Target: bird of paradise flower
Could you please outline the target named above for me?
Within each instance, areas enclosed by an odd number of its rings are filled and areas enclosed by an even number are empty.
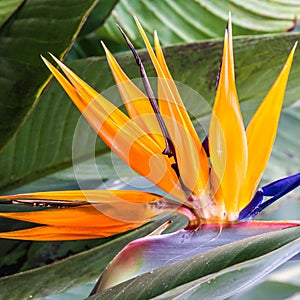
[[[0,233],[1,238],[36,240],[40,241],[85,239],[106,237],[136,228],[163,214],[170,213],[182,214],[187,217],[189,223],[184,230],[190,232],[215,229],[222,227],[232,230],[248,228],[239,238],[299,224],[299,222],[260,222],[251,220],[260,212],[278,199],[300,185],[300,173],[279,180],[257,189],[259,183],[270,156],[277,129],[286,86],[296,46],[294,46],[281,72],[259,107],[245,130],[239,105],[235,82],[231,23],[229,19],[225,34],[222,62],[219,75],[216,95],[207,138],[201,142],[188,115],[168,68],[156,32],[154,36],[154,52],[139,21],[134,17],[158,76],[158,101],[154,96],[141,59],[126,35],[120,27],[121,32],[128,44],[140,68],[141,76],[145,89],[146,95],[130,80],[103,43],[109,65],[127,111],[128,116],[92,88],[52,55],[66,77],[61,74],[49,61],[42,57],[47,66],[77,107],[97,133],[114,152],[133,169],[165,191],[170,197],[139,191],[125,190],[86,190],[42,192],[2,196],[0,199],[6,203],[55,206],[62,206],[63,208],[42,211],[28,212],[0,213],[1,217],[31,222],[43,225],[38,227],[10,232]],[[106,273],[112,275],[112,266],[120,261],[129,248],[132,254],[136,245],[139,250],[140,242],[127,246],[116,258]],[[106,288],[128,278],[128,273],[125,278],[112,282],[108,276],[103,276],[100,289]],[[143,272],[158,267],[152,262],[150,266],[144,267]],[[171,252],[164,263],[173,259]],[[155,233],[158,234],[166,227],[162,227]],[[168,237],[158,236],[168,241]]]

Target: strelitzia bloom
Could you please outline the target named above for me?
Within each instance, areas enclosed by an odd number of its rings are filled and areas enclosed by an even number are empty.
[[[271,153],[277,130],[283,99],[296,45],[292,50],[278,77],[260,105],[246,129],[242,119],[235,83],[231,24],[230,19],[225,34],[222,62],[219,75],[216,95],[207,138],[201,142],[188,115],[168,68],[156,32],[154,36],[154,52],[142,27],[135,16],[136,22],[158,76],[158,100],[154,96],[141,60],[134,48],[120,27],[121,32],[129,45],[139,66],[146,93],[142,92],[127,76],[108,49],[104,46],[108,62],[128,114],[124,113],[81,79],[60,61],[52,56],[66,76],[65,78],[47,59],[43,58],[44,62],[80,111],[105,143],[125,162],[133,169],[156,185],[171,197],[167,197],[141,191],[121,190],[95,190],[42,192],[1,197],[6,203],[59,206],[64,208],[30,212],[1,213],[0,216],[40,224],[41,226],[30,229],[1,233],[0,238],[39,240],[65,240],[99,238],[109,236],[136,228],[162,214],[173,213],[186,215],[189,222],[184,230],[192,232],[224,227],[231,228],[234,237],[234,230],[255,227],[261,229],[241,235],[246,236],[299,224],[296,222],[256,222],[251,220],[265,208],[300,184],[300,173],[284,178],[258,189],[258,185]],[[123,253],[130,250],[133,257],[135,252],[134,248],[141,242],[127,245]],[[113,284],[104,277],[101,289]],[[142,271],[156,267],[154,263]],[[114,263],[120,261],[120,254]]]

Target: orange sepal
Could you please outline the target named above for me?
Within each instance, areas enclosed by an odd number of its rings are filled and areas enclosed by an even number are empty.
[[[59,61],[59,65],[74,86],[71,85],[69,81],[64,78],[59,71],[50,64],[47,60],[42,58],[50,70],[91,125],[101,138],[115,153],[133,169],[165,191],[178,199],[184,200],[185,196],[180,186],[176,175],[171,166],[170,160],[162,154],[161,147],[144,131],[133,121],[131,120],[115,106],[97,93],[85,83],[73,72]]]
[[[168,69],[156,33],[154,38],[155,44],[156,56],[147,37],[143,29],[136,16],[133,16],[146,46],[152,62],[159,78],[158,83],[158,94],[160,111],[169,130],[172,142],[175,146],[178,162],[179,172],[181,176],[181,179],[186,187],[199,197],[202,194],[206,188],[208,182],[209,170],[208,159],[197,134],[187,113],[176,86]]]
[[[240,188],[246,176],[247,164],[247,144],[245,131],[239,104],[235,83],[233,54],[232,37],[231,22],[229,17],[228,26],[225,34],[222,63],[219,82],[212,114],[209,131],[209,141],[210,157],[214,171],[218,177],[221,185],[223,199],[227,213],[227,219],[230,221],[237,219],[239,210],[238,205]]]
[[[142,225],[141,224],[131,223],[127,223],[122,226],[116,226],[112,228],[98,227],[82,227],[78,226],[76,227],[72,226],[70,227],[66,226],[62,227],[50,226],[42,226],[28,229],[20,230],[9,232],[4,232],[0,233],[0,238],[13,239],[22,240],[43,241],[76,240],[81,240],[98,238],[102,238],[125,232],[136,228]]]
[[[289,74],[291,67],[297,43],[296,43],[291,51],[287,60],[276,80],[260,105],[247,127],[246,132],[248,148],[248,164],[246,178],[244,182],[240,193],[239,208],[241,210],[248,204],[255,192],[269,159],[275,139],[285,92]]]
[[[38,199],[43,200],[64,201],[68,202],[69,201],[84,201],[90,204],[95,203],[102,203],[107,202],[122,201],[136,203],[147,203],[152,202],[158,200],[162,198],[162,196],[156,194],[143,192],[135,190],[67,190],[65,191],[60,191],[40,192],[20,194],[0,196],[0,200],[18,200],[22,199],[26,201],[27,200],[33,200]]]
[[[105,51],[108,62],[116,83],[120,94],[125,105],[130,118],[134,120],[148,135],[152,137],[155,142],[161,147],[161,152],[164,150],[165,144],[161,131],[152,107],[148,98],[129,78],[122,69],[114,57],[104,44],[103,42],[102,44]]]

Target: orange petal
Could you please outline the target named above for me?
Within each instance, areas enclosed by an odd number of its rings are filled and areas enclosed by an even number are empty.
[[[44,199],[43,205],[47,205],[47,200],[53,205],[53,201],[60,201],[65,200],[68,207],[68,202],[78,201],[94,201],[94,205],[88,204],[68,208],[52,209],[28,212],[20,212],[0,213],[0,217],[4,217],[29,222],[54,226],[83,226],[93,227],[106,225],[106,227],[111,226],[121,225],[125,222],[131,223],[133,222],[142,224],[161,214],[175,211],[180,207],[179,203],[154,194],[138,191],[133,191],[131,197],[131,191],[98,191],[101,193],[96,193],[97,191],[70,191],[64,191],[60,192],[47,192],[28,194],[22,194],[7,196],[2,196],[0,200],[19,199],[23,199],[18,203],[26,204],[26,200],[31,206],[35,203],[32,199],[40,203],[37,199]],[[63,205],[61,201],[58,205]]]
[[[111,202],[116,201],[123,201],[135,203],[147,203],[159,200],[162,196],[151,193],[144,192],[133,190],[67,190],[65,191],[60,191],[40,192],[21,194],[0,196],[0,200],[17,200],[21,199],[24,200],[28,199],[33,200],[38,199],[42,200],[65,201],[84,201],[90,204],[97,203]]]
[[[159,78],[158,85],[158,94],[160,110],[169,130],[172,141],[175,146],[178,162],[179,171],[183,182],[195,195],[201,195],[207,184],[209,169],[207,157],[195,130],[187,113],[174,82],[167,67],[157,36],[155,34],[155,46],[157,54],[155,54],[145,33],[136,16],[134,16],[135,21],[141,34]]]
[[[165,191],[178,199],[184,200],[184,194],[178,182],[177,176],[171,166],[170,160],[165,156],[161,154],[161,147],[134,122],[131,120],[115,106],[100,95],[96,96],[96,92],[85,83],[74,73],[59,61],[59,65],[74,86],[69,83],[47,60],[43,58],[47,66],[91,125],[107,145],[124,161],[137,172],[151,181]]]
[[[233,55],[231,23],[229,18],[228,26],[228,30],[226,30],[224,43],[222,63],[219,82],[212,114],[209,132],[209,146],[212,165],[214,170],[220,181],[224,203],[226,208],[228,220],[236,220],[238,216],[238,203],[240,188],[245,178],[247,167],[247,142],[235,84]]]
[[[294,53],[297,45],[295,44],[281,72],[254,115],[247,128],[246,132],[248,147],[248,166],[246,178],[240,194],[239,210],[243,209],[250,201],[255,191],[265,169],[270,156],[275,139],[278,125],[287,82],[293,59]]]
[[[29,240],[59,240],[82,239],[105,237],[127,231],[138,227],[146,223],[159,215],[167,213],[182,213],[192,220],[194,216],[190,210],[186,207],[182,207],[179,203],[153,194],[135,191],[130,195],[130,191],[99,191],[100,193],[96,191],[63,191],[61,192],[46,192],[20,195],[2,196],[0,200],[18,199],[22,199],[22,204],[26,203],[26,198],[30,205],[32,199],[45,199],[45,204],[47,204],[47,200],[56,201],[81,201],[87,200],[86,197],[96,197],[97,203],[93,205],[87,204],[69,208],[51,209],[39,211],[0,213],[1,217],[40,224],[49,225],[30,229],[12,232],[0,233],[0,238],[26,239]],[[100,195],[103,199],[102,203],[98,203]]]
[[[103,228],[95,227],[65,227],[45,226],[9,232],[4,232],[0,233],[0,238],[13,239],[23,240],[42,241],[48,241],[71,240],[81,240],[88,239],[101,238],[110,236],[130,230],[135,229],[141,225],[135,223],[131,224],[128,223],[123,226],[114,227],[113,230],[109,229],[107,231],[103,225]]]
[[[152,107],[148,98],[128,77],[119,65],[116,60],[104,44],[102,43],[104,49],[106,53],[106,57],[123,101],[126,107],[128,113],[131,118],[148,134],[154,139],[161,148],[161,152],[164,150],[165,144],[160,128],[154,113]]]

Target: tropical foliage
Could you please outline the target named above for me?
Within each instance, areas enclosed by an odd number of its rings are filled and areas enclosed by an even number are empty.
[[[170,1],[122,1],[17,1],[7,0],[2,3],[0,37],[1,80],[0,161],[1,178],[0,185],[2,191],[11,193],[72,188],[77,188],[72,169],[68,169],[74,160],[83,161],[89,156],[91,150],[83,147],[72,156],[72,140],[80,115],[54,81],[49,82],[49,74],[38,55],[50,52],[61,58],[65,57],[68,65],[100,92],[114,84],[104,58],[89,57],[101,53],[99,41],[103,40],[112,52],[122,52],[128,50],[114,23],[120,22],[137,49],[142,47],[130,13],[130,7],[136,12],[147,33],[157,30],[166,54],[166,59],[174,78],[194,89],[212,105],[214,98],[216,76],[222,54],[222,40],[213,38],[222,37],[230,9],[233,15],[233,32],[234,36],[245,35],[234,40],[236,79],[244,121],[247,123],[280,71],[292,46],[299,38],[294,15],[300,12],[300,5],[296,0],[292,3],[261,1],[223,1],[221,5],[211,1]],[[221,291],[222,297],[229,296],[231,291],[224,287],[224,281],[236,279],[236,274],[244,270],[241,281],[236,284],[237,289],[249,284],[249,277],[259,278],[271,271],[267,267],[271,260],[275,268],[291,257],[282,255],[288,251],[292,257],[299,248],[299,229],[297,227],[254,238],[246,245],[244,241],[226,245],[195,257],[193,262],[186,260],[161,269],[165,281],[154,272],[143,275],[132,282],[124,283],[111,292],[107,291],[99,297],[110,297],[118,295],[122,299],[135,293],[142,299],[159,294],[161,298],[186,297],[197,297],[198,293],[208,298],[216,297],[216,290]],[[95,279],[115,255],[130,241],[147,234],[165,222],[158,220],[130,233],[112,238],[81,243],[75,242],[38,243],[1,240],[1,255],[6,258],[1,262],[2,275],[6,275],[33,268],[77,252],[81,252],[58,263],[0,279],[1,295],[7,300],[12,291],[21,295],[42,296],[64,290],[75,285]],[[299,99],[299,72],[298,50],[296,50],[294,63],[289,79],[279,132],[271,159],[263,179],[264,183],[299,172],[298,140],[300,111],[298,105],[290,106]],[[117,177],[112,168],[108,148],[97,140],[96,149],[98,168],[102,170],[102,180],[106,181]],[[139,77],[139,70],[129,52],[115,54],[117,59],[130,77]],[[89,174],[90,165],[88,161],[77,167],[83,170],[78,180],[91,188],[96,188],[99,184],[98,179]],[[1,231],[16,229],[26,226],[15,221],[2,220]],[[295,208],[292,215],[283,205],[279,211],[283,219],[299,219],[299,214]],[[144,49],[140,54],[149,76],[155,74]],[[197,107],[193,113],[194,120],[206,120],[209,112]],[[182,269],[187,269],[186,282],[172,276]],[[95,136],[92,131],[86,130],[83,145]],[[118,168],[127,176],[134,176],[121,163]],[[152,283],[145,289],[138,288],[151,279]],[[182,227],[182,219],[175,219],[174,224]],[[208,266],[199,271],[195,270],[199,264]],[[290,196],[294,200],[299,199],[299,192]],[[9,205],[1,205],[1,210],[7,211]],[[258,266],[266,271],[257,274]],[[82,252],[86,247],[94,249]],[[27,284],[39,281],[38,285]],[[213,261],[224,262],[215,265]],[[269,36],[263,33],[276,33]],[[210,288],[213,279],[214,289]]]

